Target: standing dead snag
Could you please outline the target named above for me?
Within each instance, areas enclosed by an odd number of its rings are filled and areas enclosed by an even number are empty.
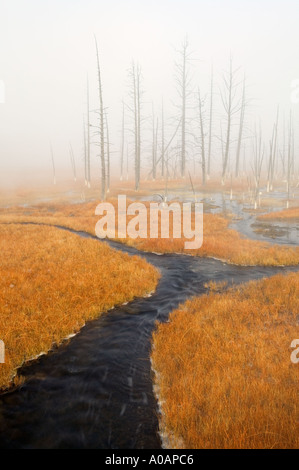
[[[128,182],[129,178],[129,145],[127,144],[126,162],[126,179]]]
[[[152,115],[153,113],[152,122],[152,176],[154,181],[156,180],[157,174],[157,161],[158,135],[158,117],[157,120],[155,119],[154,106],[153,108]]]
[[[120,181],[123,181],[124,171],[124,154],[125,136],[125,106],[123,101],[122,103],[122,125],[121,144],[121,152],[120,171]]]
[[[86,141],[86,183],[89,189],[91,186],[91,173],[90,154],[90,126],[91,128],[90,119],[90,108],[89,89],[89,85],[88,76],[87,79],[87,121],[86,126],[87,124]]]
[[[97,59],[98,81],[98,87],[100,106],[99,112],[100,120],[100,148],[101,170],[101,198],[104,202],[106,199],[106,175],[105,152],[105,147],[104,124],[104,112],[103,97],[102,90],[101,71],[100,66],[98,46],[96,38],[95,39],[96,53]]]
[[[181,132],[181,149],[180,153],[181,161],[181,177],[184,178],[186,171],[186,136],[187,114],[187,105],[188,99],[191,93],[190,86],[191,85],[188,67],[190,60],[189,45],[186,37],[183,42],[181,50],[179,52],[180,62],[175,65],[176,71],[176,75],[175,77],[177,85],[177,89],[179,96],[181,100],[180,112]]]
[[[106,116],[106,128],[107,140],[106,144],[107,148],[107,179],[106,183],[107,193],[111,192],[110,191],[110,182],[111,178],[110,163],[110,146],[109,131],[107,115]]]
[[[294,137],[292,112],[290,112],[289,124],[288,137],[288,146],[287,167],[287,208],[289,208],[290,200],[291,179],[293,168],[294,170],[293,153],[293,146],[294,140],[293,135]]]
[[[169,149],[179,130],[181,123],[181,121],[179,121],[175,131],[173,135],[167,144],[164,149],[163,156],[164,154],[165,168],[167,165],[167,173],[168,171],[168,163],[166,166],[166,162],[168,162],[170,157],[168,155],[168,149]],[[157,166],[160,162],[162,158],[162,154],[156,162],[156,164]],[[152,174],[152,171],[154,170],[151,169],[148,176],[149,178]],[[169,172],[168,175],[169,177]]]
[[[88,179],[87,174],[87,145],[86,130],[85,119],[83,115],[83,135],[84,153],[84,171],[85,187],[87,184]]]
[[[232,139],[232,129],[233,119],[234,115],[238,112],[240,108],[239,101],[236,97],[237,87],[236,78],[237,80],[237,70],[233,70],[232,58],[230,58],[230,64],[228,73],[223,75],[223,91],[220,90],[221,98],[225,113],[227,122],[225,144],[223,160],[222,179],[222,184],[224,184],[225,177],[227,172],[228,166],[230,147]]]
[[[201,98],[200,92],[198,89],[198,103],[199,117],[200,135],[200,139],[201,159],[202,177],[202,181],[203,187],[206,183],[206,161],[205,142],[204,121],[203,111],[203,107],[204,103]]]
[[[162,111],[161,130],[161,170],[161,174],[162,178],[164,178],[165,170],[165,134],[164,115],[164,104],[162,99]]]
[[[246,80],[244,76],[243,85],[242,100],[240,114],[240,119],[239,130],[237,147],[236,160],[235,176],[237,177],[239,176],[240,158],[242,140],[243,136],[244,120],[245,116],[246,98]]]
[[[209,137],[208,152],[208,156],[207,175],[209,179],[211,172],[211,157],[212,137],[213,116],[213,95],[214,79],[213,66],[212,64],[211,73],[210,96],[210,109],[209,130]]]
[[[260,129],[259,136],[255,130],[254,147],[254,158],[252,166],[254,177],[255,184],[254,197],[254,208],[257,209],[260,204],[260,184],[262,168],[264,157],[264,149],[262,146],[262,134]]]
[[[277,142],[278,126],[279,112],[279,108],[277,108],[277,113],[276,122],[275,122],[273,127],[272,138],[270,142],[270,150],[268,166],[268,177],[267,188],[267,192],[272,191],[273,187],[273,183],[276,164]]]
[[[133,103],[133,108],[131,108],[133,114],[134,124],[134,143],[135,165],[135,190],[138,191],[140,187],[141,161],[141,93],[141,69],[139,65],[137,65],[133,61],[132,66],[130,73],[130,77],[132,82],[131,95]]]

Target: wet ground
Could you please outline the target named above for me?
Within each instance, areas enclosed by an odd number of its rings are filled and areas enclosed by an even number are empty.
[[[195,195],[177,192],[167,194],[168,203],[175,200],[182,202],[200,202],[204,204],[204,212],[228,215],[231,219],[230,227],[238,231],[246,238],[289,246],[299,245],[299,221],[266,221],[258,220],[258,216],[284,209],[286,202],[286,194],[282,191],[274,191],[268,194],[264,187],[261,197],[261,209],[254,210],[252,201],[248,201],[248,197],[242,197],[241,193],[232,195],[228,192],[222,192],[207,194],[200,192],[196,192]],[[153,195],[141,198],[144,201],[152,201]],[[161,193],[161,195],[156,195],[155,198],[158,203],[165,194]]]

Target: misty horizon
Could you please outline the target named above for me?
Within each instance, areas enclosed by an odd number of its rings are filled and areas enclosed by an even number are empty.
[[[214,138],[212,155],[215,168],[221,159],[220,126],[225,120],[219,92],[231,55],[241,83],[245,73],[249,105],[246,115],[245,160],[252,151],[250,140],[255,126],[261,124],[266,151],[276,117],[276,108],[280,108],[279,138],[282,142],[282,125],[292,109],[295,129],[298,122],[298,103],[292,97],[298,86],[299,66],[296,62],[297,13],[295,1],[279,2],[223,2],[167,1],[141,5],[135,1],[105,3],[93,1],[38,2],[34,0],[28,2],[16,1],[2,3],[0,38],[0,80],[5,87],[5,102],[0,105],[0,122],[1,182],[14,175],[18,179],[35,171],[52,171],[50,149],[51,142],[57,169],[71,170],[69,148],[71,142],[78,170],[82,171],[84,155],[83,132],[83,118],[86,114],[86,98],[87,76],[89,81],[92,131],[91,164],[96,173],[100,165],[97,146],[98,136],[94,135],[98,121],[95,111],[99,106],[94,34],[99,44],[104,103],[110,128],[112,174],[119,175],[122,116],[122,99],[126,104],[126,147],[129,154],[130,173],[134,167],[129,96],[130,86],[129,71],[133,60],[140,65],[142,72],[143,103],[142,116],[142,172],[149,172],[151,165],[152,107],[157,119],[161,119],[162,99],[164,107],[166,140],[170,138],[176,125],[179,100],[175,80],[175,66],[182,43],[187,35],[191,54],[190,71],[194,96],[199,87],[202,96],[208,97],[212,64],[214,69],[215,107]],[[198,151],[192,137],[187,161],[188,165],[198,164]],[[196,126],[191,99],[188,114],[191,134]],[[298,151],[298,139],[295,131],[295,151]],[[238,116],[234,124],[237,133]]]

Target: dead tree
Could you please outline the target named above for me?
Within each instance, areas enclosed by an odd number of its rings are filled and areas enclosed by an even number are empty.
[[[167,144],[164,149],[164,153],[165,161],[166,163],[166,156],[167,152],[171,145],[173,141],[177,134],[181,124],[180,120],[177,126],[173,135]],[[157,165],[159,164],[162,158],[162,154],[157,161],[156,164]],[[151,169],[148,175],[148,179],[152,174],[152,171],[154,170]]]
[[[293,167],[293,154],[292,156],[293,144],[294,140],[293,139],[293,123],[292,112],[290,112],[289,124],[288,135],[288,145],[287,166],[287,208],[289,208],[290,201],[291,183],[291,179]]]
[[[128,182],[129,178],[129,146],[127,143],[127,147],[126,162],[126,179]]]
[[[154,181],[156,180],[157,174],[157,156],[158,140],[157,142],[158,136],[158,119],[156,120],[154,111],[154,107],[153,106],[152,117],[152,176]]]
[[[100,148],[101,170],[101,198],[103,201],[106,200],[106,173],[105,150],[105,146],[104,123],[104,118],[105,120],[104,114],[103,95],[100,64],[98,46],[96,38],[95,39],[96,52],[97,60],[98,82],[99,103],[100,105],[99,111],[100,125]]]
[[[133,132],[134,136],[135,175],[135,190],[138,191],[140,187],[141,163],[141,94],[142,96],[141,87],[141,69],[139,65],[133,62],[130,73],[131,83],[131,90],[130,94],[132,99],[133,105],[131,109],[133,114],[134,124],[134,128]]]
[[[87,166],[87,145],[86,128],[85,119],[83,115],[83,136],[84,154],[84,171],[85,187],[87,184],[88,179]]]
[[[175,78],[177,85],[177,90],[181,101],[180,110],[181,134],[181,144],[180,151],[181,165],[180,171],[182,179],[185,177],[186,169],[186,136],[187,114],[187,109],[188,99],[192,92],[191,87],[191,82],[190,78],[189,67],[191,56],[189,50],[189,46],[187,38],[185,38],[182,45],[181,50],[178,51],[179,57],[179,62],[175,64],[176,73]]]
[[[243,84],[242,99],[240,113],[240,118],[239,129],[237,147],[236,158],[235,177],[237,178],[239,175],[240,161],[241,147],[243,135],[244,123],[245,114],[246,102],[246,81],[244,76]]]
[[[91,171],[90,154],[90,150],[91,146],[90,141],[90,127],[91,129],[90,120],[90,108],[89,87],[89,81],[87,77],[87,113],[86,126],[87,126],[86,139],[86,183],[89,188],[91,187]]]
[[[222,175],[222,185],[225,179],[228,167],[229,157],[230,148],[232,139],[232,128],[234,115],[239,112],[240,108],[239,100],[237,96],[237,89],[238,85],[237,80],[237,74],[238,70],[233,70],[233,65],[232,58],[230,58],[230,62],[229,71],[223,75],[223,90],[220,90],[220,94],[226,117],[227,124],[226,127],[226,132],[224,153]]]
[[[272,138],[270,142],[270,151],[268,165],[268,175],[267,188],[267,192],[272,191],[273,189],[273,183],[275,171],[276,162],[277,144],[278,125],[279,113],[279,107],[277,110],[277,115],[276,120],[273,127]]]
[[[202,179],[202,185],[204,186],[206,183],[206,161],[205,140],[204,123],[204,119],[203,110],[204,102],[201,98],[200,92],[198,89],[198,108],[199,116],[200,138],[200,145],[201,157]]]
[[[107,176],[106,185],[107,193],[111,192],[110,191],[111,174],[111,170],[110,151],[110,144],[109,131],[107,115],[105,116],[106,124],[106,144],[107,152],[106,150],[107,160]]]
[[[280,154],[282,169],[282,176],[284,180],[286,176],[286,129],[285,122],[285,118],[284,116],[283,123],[283,130],[282,147],[282,151],[281,149]]]
[[[162,100],[162,111],[161,130],[161,174],[162,178],[164,178],[165,170],[165,132],[164,113],[164,104]]]
[[[262,168],[263,163],[264,159],[264,149],[262,143],[262,134],[260,129],[259,134],[255,130],[254,144],[254,148],[253,155],[254,155],[252,167],[253,171],[255,185],[254,194],[254,208],[257,209],[260,204],[260,184]]]
[[[122,106],[122,125],[121,144],[121,152],[120,171],[120,181],[123,181],[124,171],[124,154],[125,136],[125,106],[123,101]]]

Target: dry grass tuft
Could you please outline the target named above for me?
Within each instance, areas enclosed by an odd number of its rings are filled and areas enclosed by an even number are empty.
[[[138,257],[131,257],[111,249],[108,245],[94,240],[84,240],[75,235],[50,227],[44,227],[13,225],[0,225],[0,249],[1,253],[0,274],[1,278],[0,289],[0,338],[4,341],[6,348],[6,364],[0,364],[0,389],[8,386],[17,369],[25,361],[52,347],[53,343],[59,344],[63,338],[79,330],[86,321],[93,319],[114,306],[131,300],[135,297],[144,295],[154,290],[157,284],[159,276],[157,270]]]
[[[161,431],[168,436],[168,442],[171,447],[182,446],[190,448],[299,448],[298,426],[299,422],[299,366],[290,361],[290,343],[298,337],[299,287],[299,274],[290,274],[286,276],[278,275],[269,279],[249,283],[241,287],[230,289],[224,293],[212,293],[190,300],[171,314],[169,323],[159,325],[154,335],[152,359],[162,408]]]

